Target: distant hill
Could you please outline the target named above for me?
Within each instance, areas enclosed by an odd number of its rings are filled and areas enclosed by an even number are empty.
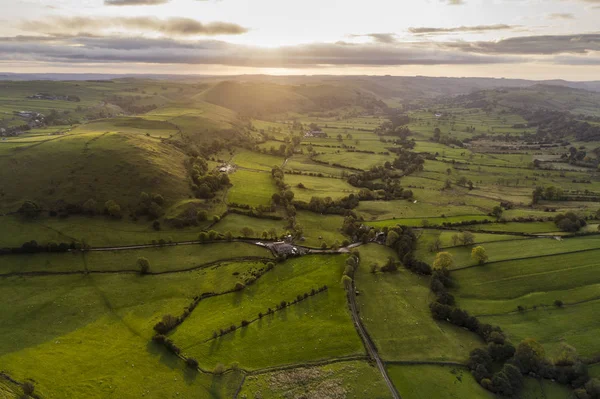
[[[386,106],[375,95],[350,86],[328,85],[324,84],[312,85],[289,85],[267,82],[243,82],[228,80],[216,84],[211,88],[200,94],[196,98],[233,110],[245,116],[258,117],[270,114],[289,112],[300,112],[323,111],[350,106],[357,106],[369,108]]]
[[[600,116],[600,93],[570,87],[538,84],[530,87],[522,88],[505,88],[475,92],[470,94],[457,97],[447,100],[452,103],[474,108],[499,107],[511,108],[523,110],[529,110],[544,109],[563,112],[569,112],[574,115],[595,116]]]

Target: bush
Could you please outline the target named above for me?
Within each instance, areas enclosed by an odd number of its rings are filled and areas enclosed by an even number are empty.
[[[221,363],[220,363],[216,365],[213,371],[214,374],[219,375],[223,374],[225,371],[225,366]]]
[[[141,257],[137,259],[137,265],[140,270],[140,274],[144,275],[149,273],[150,269],[150,264],[147,258]]]
[[[565,305],[564,304],[562,300],[558,300],[558,299],[554,301],[554,306],[561,308]]]
[[[197,360],[191,357],[188,357],[186,360],[186,364],[189,368],[196,369],[197,369],[199,364]]]
[[[27,382],[23,383],[22,388],[25,395],[30,396],[34,393],[35,389],[35,387],[33,383],[29,381],[25,381]]]

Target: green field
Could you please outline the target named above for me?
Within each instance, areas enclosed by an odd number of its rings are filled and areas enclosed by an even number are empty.
[[[310,202],[312,197],[317,197],[324,198],[329,197],[336,200],[357,192],[357,190],[345,181],[341,179],[325,178],[297,175],[285,175],[285,181],[292,189],[295,195],[294,199],[301,201]],[[299,187],[300,183],[303,187]]]
[[[344,265],[345,256],[318,257],[308,256],[277,265],[274,270],[268,273],[255,284],[242,291],[208,299],[201,302],[184,324],[178,327],[171,337],[182,349],[183,354],[195,357],[204,368],[212,369],[218,363],[229,365],[236,362],[244,369],[250,369],[320,360],[327,358],[364,354],[363,349],[345,304],[345,292],[339,283]],[[259,312],[266,313],[268,308],[274,308],[282,300],[290,301],[299,295],[325,284],[330,288],[326,291],[271,315],[267,315],[248,326],[219,338],[211,339],[213,332],[231,325],[240,325],[241,321],[256,319]]]
[[[149,248],[113,251],[95,251],[79,253],[71,253],[8,255],[2,259],[6,259],[0,267],[1,274],[43,272],[55,273],[62,272],[114,272],[125,271],[138,272],[137,260],[142,257],[149,259],[150,263],[150,273],[160,273],[187,270],[201,267],[208,264],[229,259],[258,258],[272,258],[271,252],[265,248],[240,242],[233,243],[224,243],[169,246],[161,248]]]
[[[0,81],[0,304],[0,399],[20,397],[23,388],[5,377],[34,383],[36,398],[89,398],[386,399],[393,396],[377,364],[380,360],[401,398],[495,398],[478,384],[466,366],[471,350],[487,346],[479,335],[454,325],[456,312],[443,322],[433,318],[430,304],[436,300],[437,278],[409,271],[397,256],[408,252],[432,266],[437,252],[449,252],[454,259],[447,288],[457,306],[485,323],[500,327],[514,345],[530,337],[542,343],[550,360],[568,343],[586,360],[599,356],[600,247],[599,220],[598,138],[594,136],[600,96],[590,91],[518,81],[417,78],[385,76],[183,76],[176,78],[164,76],[67,81]],[[575,397],[570,387],[525,376],[524,386],[515,399],[565,399]],[[377,188],[372,200],[349,204],[339,201],[322,214],[303,209],[314,198],[338,200],[363,190]],[[569,211],[587,219],[581,236],[560,231],[551,218]],[[405,230],[393,248],[362,240],[398,226],[412,226],[416,245]],[[179,357],[157,341],[155,325],[167,315],[177,317],[175,326],[164,334],[181,350]],[[49,253],[47,243],[82,243],[84,249]],[[534,189],[561,188],[570,198],[557,195],[534,201]],[[27,99],[37,93],[77,96],[78,101]],[[482,266],[472,259],[471,250],[481,244],[490,258]],[[47,124],[28,120],[23,109],[51,115]],[[42,246],[37,253],[15,253],[32,239]],[[283,168],[285,186],[276,186],[271,170]],[[540,124],[534,110],[553,120],[551,132]],[[110,216],[105,204],[109,199],[120,205],[120,215]],[[18,211],[25,201],[34,201],[40,212]],[[466,245],[455,238],[468,230],[474,241]],[[218,234],[216,241],[199,243],[201,233]],[[398,271],[380,271],[390,258],[397,263]],[[273,195],[289,190],[295,195],[274,202]],[[139,258],[148,259],[149,273],[141,273]],[[354,269],[350,250],[359,253],[360,264]],[[591,365],[590,376],[600,376],[599,366]],[[504,207],[501,216],[490,216],[497,206]],[[97,203],[92,213],[87,210],[90,198]],[[374,342],[375,356],[362,334]],[[354,297],[359,311],[352,313]]]
[[[495,398],[496,396],[482,388],[475,380],[472,376],[469,371],[463,368],[446,366],[416,365],[388,365],[388,371],[401,396],[409,398],[420,398],[424,399],[431,398],[449,399],[454,398]]]
[[[230,180],[233,186],[229,190],[227,197],[228,203],[241,204],[248,205],[254,207],[262,205],[266,206],[270,204],[272,195],[276,192],[276,187],[270,173],[249,171],[243,170],[239,170],[230,175]]]
[[[386,399],[390,397],[389,391],[382,379],[378,370],[365,362],[343,362],[320,367],[300,368],[247,377],[240,393],[239,397],[249,399],[273,399],[285,397],[316,397],[323,398],[332,397],[355,398]]]
[[[381,267],[389,255],[393,257],[393,252],[389,250],[382,252],[385,248],[374,244],[359,248],[361,256],[361,264],[356,276],[356,286],[360,293],[358,300],[362,320],[378,348],[383,359],[387,361],[404,360],[464,361],[470,350],[482,345],[478,337],[469,332],[446,323],[435,322],[431,317],[428,305],[430,301],[429,278],[417,276],[402,268],[395,274],[380,273],[374,274],[370,273],[371,263],[378,263]]]
[[[329,247],[336,243],[340,244],[348,238],[341,233],[341,228],[343,224],[343,217],[336,215],[320,215],[312,212],[304,211],[298,211],[296,218],[297,222],[302,229],[305,240],[301,244],[311,247],[320,247],[324,243]]]
[[[587,237],[568,238],[558,241],[553,238],[535,238],[535,239],[488,242],[483,245],[489,258],[488,263],[493,262],[499,262],[513,259],[532,258],[532,262],[546,262],[550,259],[544,258],[534,259],[539,257],[572,252],[593,250],[599,248],[600,240],[600,236],[585,236]],[[470,266],[474,266],[478,263],[471,258],[471,252],[472,246],[463,246],[458,247],[443,249],[453,255],[455,265],[454,268],[461,268]],[[569,256],[572,256],[575,262],[587,257],[593,257],[593,252],[588,253],[584,252],[579,254],[566,255],[565,259],[570,259]],[[432,264],[436,254],[428,252],[423,254],[423,259]]]

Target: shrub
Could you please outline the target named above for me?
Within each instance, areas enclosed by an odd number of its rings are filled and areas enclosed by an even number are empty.
[[[558,300],[558,299],[554,301],[554,306],[561,308],[565,305],[564,304],[562,300]]]
[[[225,366],[221,363],[220,363],[216,365],[213,371],[214,373],[215,374],[220,375],[224,373],[225,371]]]
[[[35,387],[33,383],[29,381],[25,381],[27,382],[23,383],[22,388],[25,395],[30,396],[34,393]]]
[[[140,270],[140,274],[144,275],[149,273],[150,269],[150,264],[147,258],[143,257],[139,257],[137,261],[137,265]]]
[[[186,364],[189,368],[196,369],[197,369],[199,364],[197,360],[191,357],[188,357],[186,360]]]

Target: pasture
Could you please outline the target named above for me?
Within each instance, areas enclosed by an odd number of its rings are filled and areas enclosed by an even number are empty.
[[[229,176],[232,186],[229,190],[227,196],[227,202],[230,204],[241,204],[256,207],[262,205],[266,206],[270,204],[272,195],[276,193],[277,189],[273,180],[270,172],[259,172],[243,170],[238,170]]]
[[[429,278],[416,275],[402,268],[395,273],[371,273],[370,268],[374,262],[381,267],[389,255],[394,257],[393,251],[375,244],[370,244],[359,249],[361,256],[361,263],[356,275],[356,287],[360,294],[357,299],[362,320],[379,350],[381,357],[386,361],[434,360],[439,361],[464,361],[472,349],[483,345],[479,338],[473,334],[450,324],[434,321],[431,317],[429,307],[430,297]],[[393,303],[392,307],[387,305]]]
[[[389,391],[377,369],[366,362],[350,361],[348,362],[336,363],[324,366],[300,368],[250,376],[246,378],[239,397],[249,399],[275,399],[285,397],[297,397],[301,396],[326,398],[334,395],[350,399],[368,398],[373,399],[389,399]]]
[[[310,256],[289,260],[279,265],[242,291],[202,300],[186,321],[171,334],[173,341],[181,347],[184,354],[195,357],[204,368],[212,369],[219,363],[230,365],[237,362],[241,368],[251,370],[264,367],[295,363],[299,363],[364,353],[360,340],[354,328],[346,305],[344,288],[339,284],[344,267],[345,255],[325,257]],[[273,308],[283,300],[290,301],[303,294],[327,284],[327,290],[272,314],[267,315],[268,308]],[[252,320],[258,320],[229,334],[212,339],[214,332],[232,325],[239,326],[242,320]],[[259,311],[266,315],[258,318]]]

